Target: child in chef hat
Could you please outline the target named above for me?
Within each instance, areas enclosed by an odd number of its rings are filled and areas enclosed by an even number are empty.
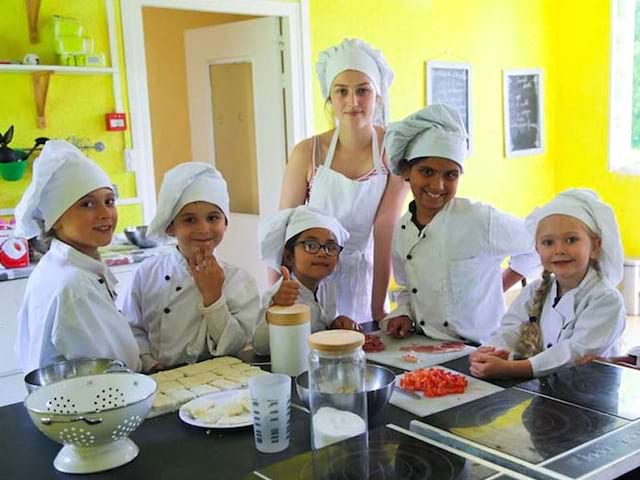
[[[338,265],[340,253],[349,234],[336,219],[308,206],[299,206],[295,208],[283,210],[261,220],[259,228],[259,240],[262,259],[272,268],[281,272],[281,278],[263,295],[259,321],[254,336],[254,346],[257,352],[265,354],[269,353],[269,333],[266,318],[266,309],[272,305],[289,306],[297,303],[309,305],[311,313],[311,332],[330,328],[359,329],[359,325],[346,316],[336,316],[336,293],[334,284],[323,285],[323,281],[333,273]]]
[[[623,264],[623,252],[614,211],[591,190],[575,189],[563,192],[546,205],[533,211],[527,219],[527,227],[535,237],[537,250],[544,268],[542,279],[533,283],[525,288],[504,317],[500,328],[486,344],[471,355],[471,373],[481,377],[523,377],[547,375],[564,366],[571,366],[585,356],[598,355],[608,356],[617,354],[619,340],[625,326],[626,319],[622,296],[615,286],[622,280]]]
[[[161,186],[156,214],[149,228],[149,235],[159,237],[169,236],[177,238],[177,247],[168,253],[148,259],[138,268],[126,296],[123,311],[129,318],[141,351],[144,371],[169,367],[184,363],[192,363],[207,357],[238,353],[251,339],[258,314],[259,300],[256,282],[247,272],[220,259],[214,252],[223,239],[229,217],[229,197],[225,180],[215,168],[202,162],[186,162],[166,172]]]
[[[15,210],[17,234],[29,238],[39,235],[51,238],[50,249],[41,259],[29,278],[20,312],[16,349],[22,368],[26,372],[55,362],[83,357],[99,357],[117,359],[126,363],[129,368],[138,370],[140,365],[138,348],[126,319],[119,312],[114,304],[116,279],[107,266],[101,261],[98,248],[109,244],[117,224],[117,213],[112,183],[104,171],[74,146],[64,141],[52,140],[47,142],[34,165],[33,178]]]
[[[402,121],[391,124],[386,131],[384,141],[393,173],[401,176],[409,183],[414,199],[396,229],[393,241],[393,270],[395,278],[401,289],[397,297],[398,307],[380,322],[380,327],[393,336],[406,337],[414,328],[435,339],[481,342],[497,329],[505,308],[503,291],[536,268],[539,262],[533,250],[533,239],[526,230],[522,220],[499,211],[491,206],[456,196],[459,179],[462,174],[467,150],[465,127],[459,112],[445,105],[433,105],[418,111]],[[511,257],[510,267],[503,273],[500,264],[507,255]]]

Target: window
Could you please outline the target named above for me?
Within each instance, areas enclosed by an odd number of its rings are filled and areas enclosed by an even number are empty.
[[[640,175],[640,0],[614,0],[612,14],[611,89],[609,151],[609,169],[620,173],[635,174]]]

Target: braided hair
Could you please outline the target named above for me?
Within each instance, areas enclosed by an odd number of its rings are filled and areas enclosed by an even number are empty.
[[[515,350],[516,356],[520,358],[529,358],[541,352],[543,348],[542,343],[542,333],[539,321],[546,298],[550,290],[553,278],[551,272],[545,269],[542,274],[542,282],[535,291],[532,298],[527,307],[529,316],[529,322],[524,323],[521,327],[519,340]]]

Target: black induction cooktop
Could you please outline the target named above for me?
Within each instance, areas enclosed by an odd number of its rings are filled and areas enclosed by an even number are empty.
[[[623,367],[599,363],[591,363],[586,365],[563,369],[553,374],[518,385],[520,388],[585,407],[631,420],[640,419],[640,371]]]
[[[369,432],[368,448],[363,448],[363,438],[350,439],[314,452],[307,452],[253,473],[255,478],[269,479],[358,480],[364,479],[375,480],[389,479],[398,480],[480,480],[497,477],[499,471],[479,464],[388,427],[381,427]],[[506,479],[511,478],[505,475],[500,477]]]
[[[426,417],[423,421],[428,424],[499,452],[515,457],[531,464],[537,464],[601,436],[628,423],[623,419],[571,405],[517,389],[508,389],[474,401]]]
[[[469,356],[465,356],[460,358],[449,361],[442,364],[440,366],[451,369],[469,376],[473,376],[470,371]],[[482,378],[483,381],[505,388],[509,388],[518,385],[523,382],[530,380],[530,378]]]

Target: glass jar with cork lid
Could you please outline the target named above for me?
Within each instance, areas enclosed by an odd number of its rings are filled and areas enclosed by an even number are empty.
[[[353,437],[367,433],[367,400],[365,384],[366,360],[362,347],[364,343],[364,334],[349,330],[329,330],[312,334],[309,338],[309,405],[311,414],[312,448],[317,449]],[[366,434],[363,439],[366,443]]]
[[[295,377],[308,369],[308,338],[310,334],[310,307],[303,304],[295,304],[291,306],[272,306],[267,310],[266,317],[269,328],[269,343],[271,358],[271,372],[280,373]]]

